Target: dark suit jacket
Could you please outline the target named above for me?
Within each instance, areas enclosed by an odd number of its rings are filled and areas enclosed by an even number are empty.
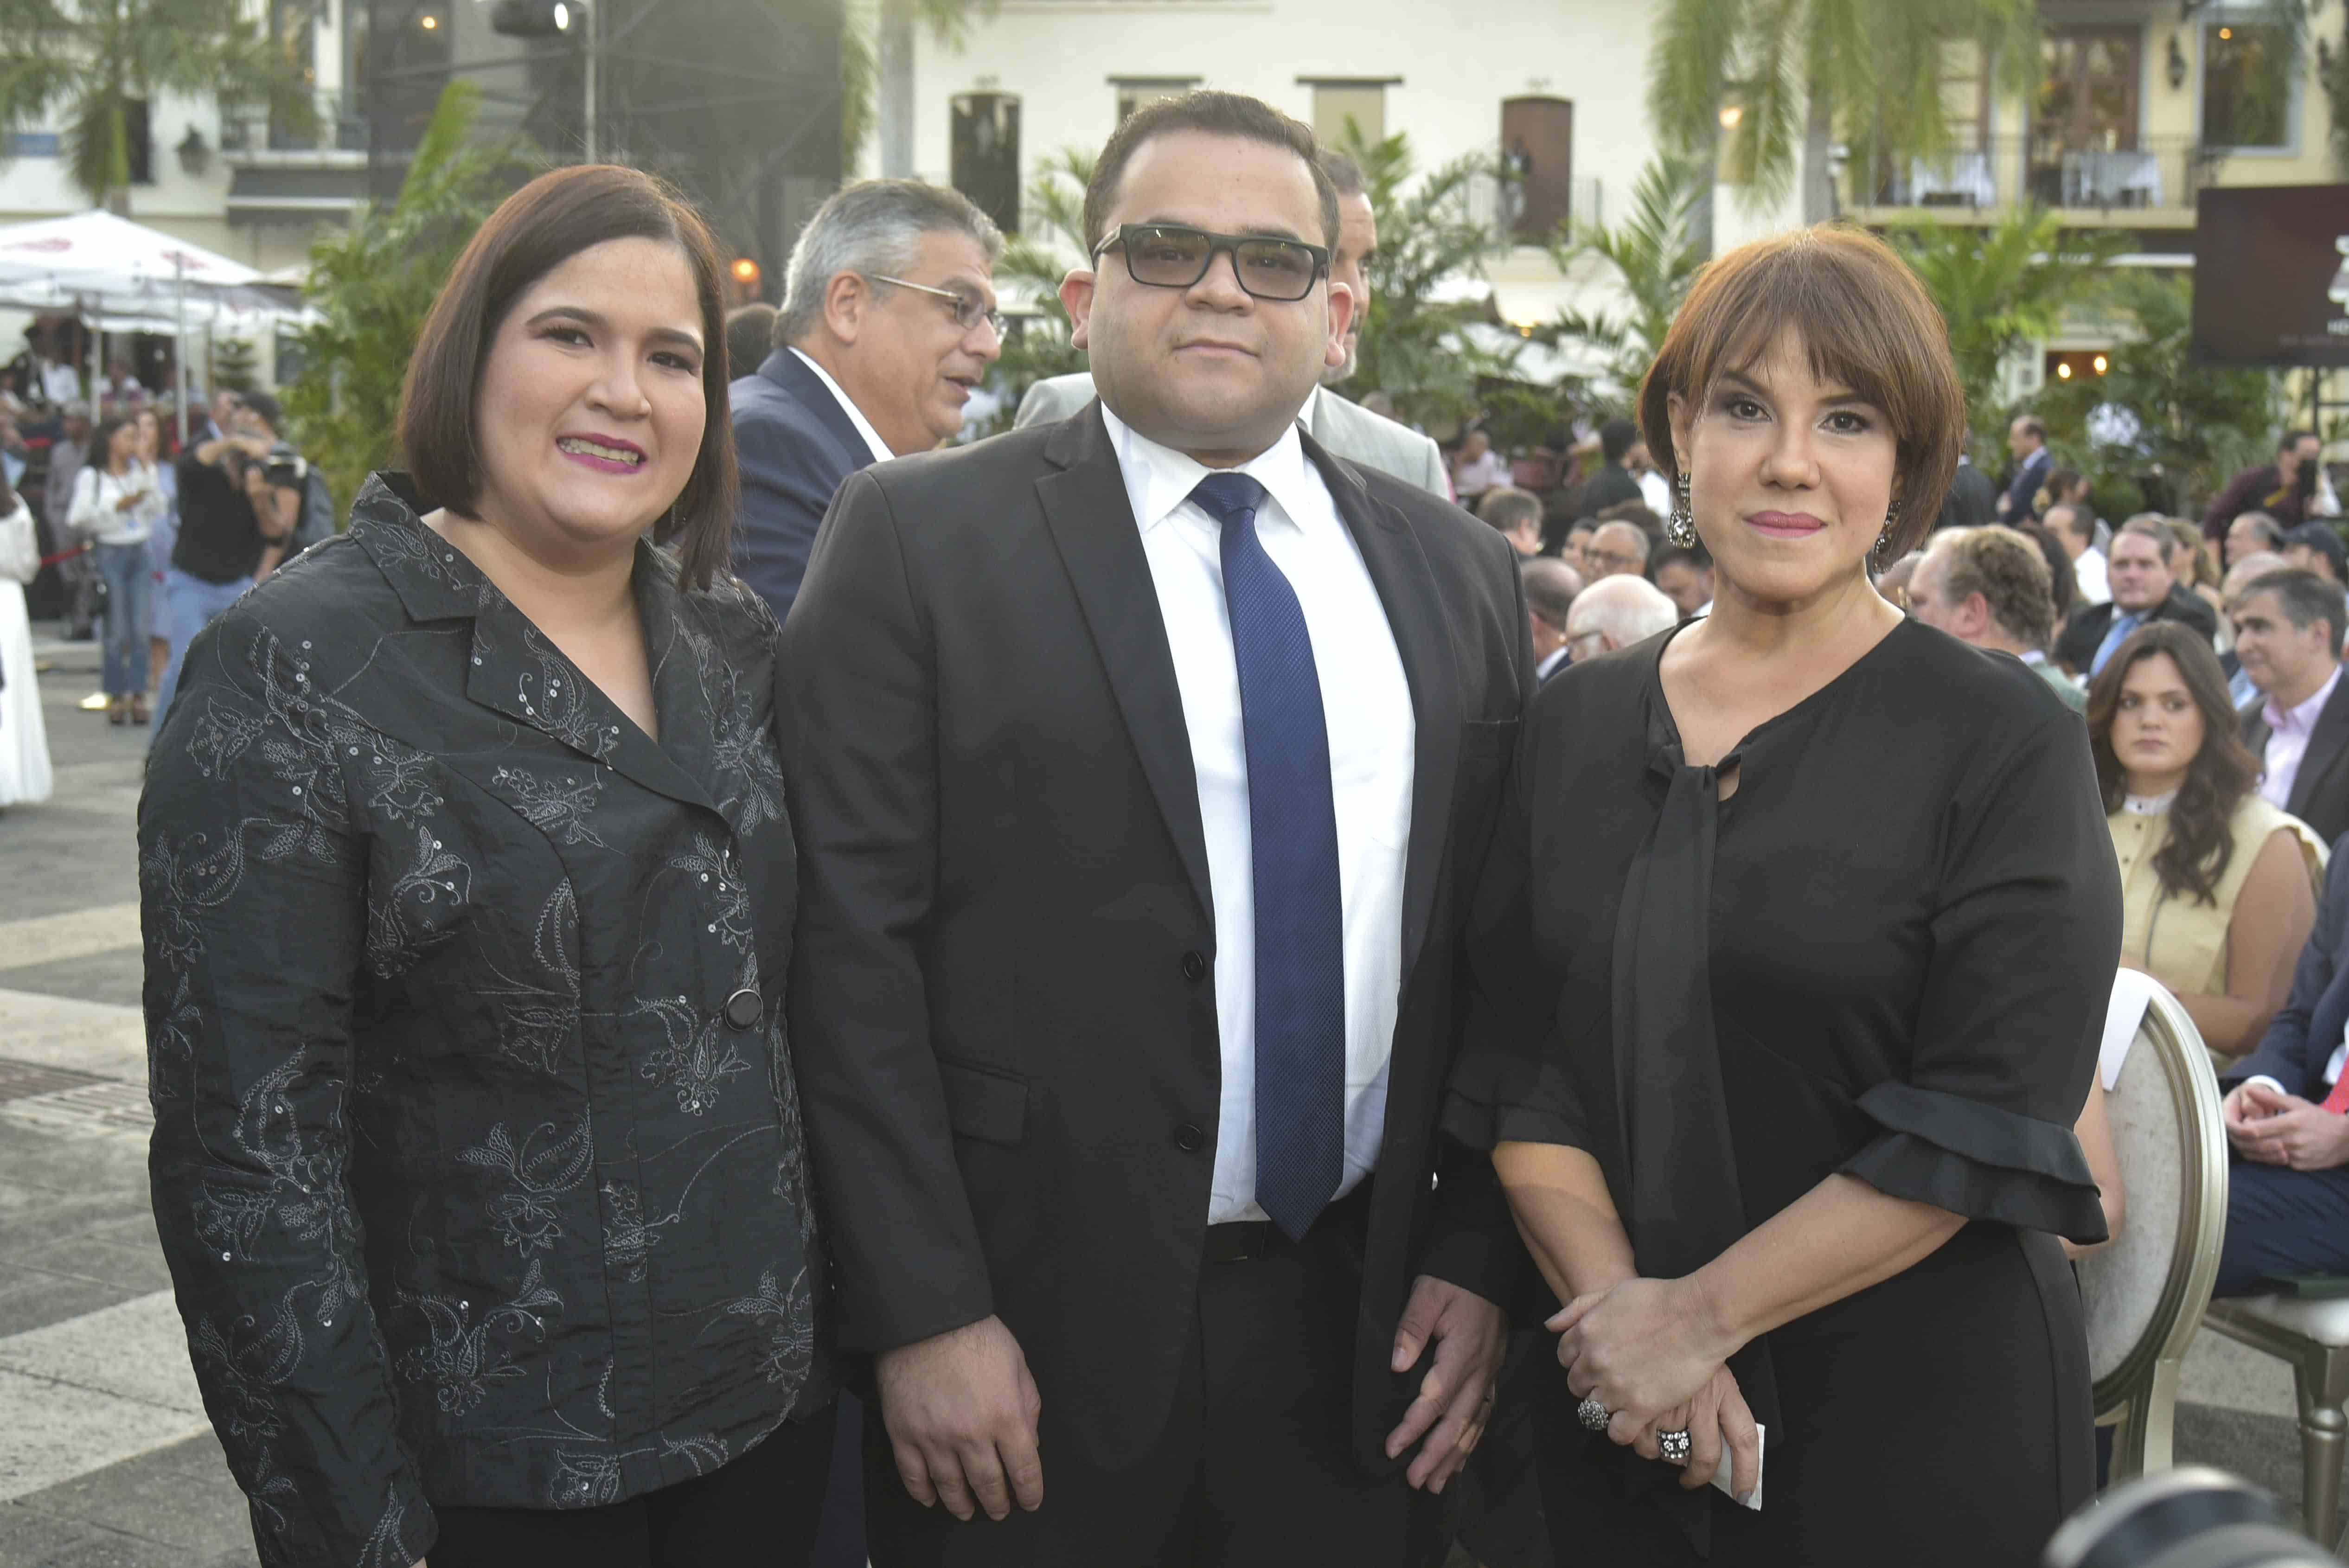
[[[779,348],[751,374],[730,383],[730,397],[740,480],[740,524],[735,546],[734,571],[766,600],[780,619],[787,615],[800,587],[820,523],[843,480],[874,461],[870,448],[823,382],[789,348]]]
[[[2085,676],[2118,609],[2110,602],[2081,607],[2074,613],[2056,640],[2054,655],[2058,662]],[[2206,637],[2216,634],[2216,614],[2199,596],[2175,584],[2167,599],[2147,616],[2147,621],[2178,620],[2195,628]]]
[[[2011,524],[2034,520],[2038,514],[2034,502],[2037,491],[2044,483],[2053,465],[2052,455],[2044,446],[2018,467],[2007,489],[2009,506],[2003,517],[1996,520]]]
[[[1990,478],[1970,462],[1962,462],[1956,468],[1947,499],[1934,526],[1938,529],[1957,526],[1980,526],[1997,521],[1995,507],[1995,489]]]
[[[790,1011],[846,1342],[862,1350],[903,1346],[998,1314],[1019,1340],[1043,1395],[1043,1448],[1113,1468],[1140,1460],[1167,1420],[1195,1299],[1208,1210],[1221,1084],[1209,879],[1193,763],[1167,633],[1112,442],[1097,406],[1069,419],[870,469],[842,487],[783,639],[780,727],[803,876]],[[1402,982],[1359,1308],[1329,1328],[1355,1339],[1355,1432],[1362,1463],[1383,1465],[1382,1443],[1422,1375],[1388,1372],[1393,1330],[1414,1275],[1429,1273],[1500,1301],[1516,1281],[1522,1254],[1487,1161],[1438,1138],[1436,1117],[1454,1054],[1456,947],[1533,680],[1529,627],[1512,551],[1490,527],[1401,480],[1336,459],[1304,439],[1370,569],[1403,662],[1416,717],[1415,777],[1402,902]]]
[[[2320,711],[2284,808],[2329,841],[2349,831],[2349,678],[2343,679]],[[2242,738],[2256,757],[2263,758],[2271,732],[2263,717],[2266,700],[2263,695],[2241,709]]]
[[[2328,1093],[2321,1074],[2349,1027],[2349,862],[2342,853],[2349,840],[2335,841],[2313,930],[2299,959],[2288,1002],[2272,1018],[2257,1049],[2228,1068],[2223,1078],[2230,1085],[2258,1074],[2273,1078],[2289,1091],[2320,1102]]]
[[[1571,496],[1570,515],[1577,519],[1593,517],[1599,511],[1626,501],[1644,501],[1644,496],[1636,479],[1619,463],[1603,463],[1597,472],[1576,487]]]

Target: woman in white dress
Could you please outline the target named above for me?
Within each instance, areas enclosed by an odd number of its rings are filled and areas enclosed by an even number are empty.
[[[39,551],[31,511],[22,496],[0,484],[0,680],[6,682],[0,689],[0,807],[47,800],[52,789],[52,777],[40,705],[24,588],[38,572]]]

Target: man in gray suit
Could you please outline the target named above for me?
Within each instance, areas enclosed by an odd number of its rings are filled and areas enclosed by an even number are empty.
[[[1375,219],[1361,168],[1346,154],[1324,149],[1319,161],[1340,195],[1340,235],[1330,263],[1330,281],[1346,285],[1357,301],[1343,363],[1329,371],[1300,410],[1298,422],[1324,448],[1358,464],[1383,471],[1445,500],[1454,499],[1444,465],[1434,440],[1340,397],[1330,388],[1352,373],[1369,299],[1367,263],[1377,248]],[[1029,388],[1015,417],[1015,428],[1064,419],[1086,407],[1096,396],[1092,376],[1082,372],[1038,381]]]

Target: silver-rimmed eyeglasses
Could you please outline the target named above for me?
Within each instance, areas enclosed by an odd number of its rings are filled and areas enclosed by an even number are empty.
[[[952,316],[958,327],[968,334],[985,322],[999,343],[1004,338],[1006,325],[1004,315],[988,308],[982,298],[968,292],[926,285],[885,274],[870,274],[873,282],[912,290],[950,302]]]

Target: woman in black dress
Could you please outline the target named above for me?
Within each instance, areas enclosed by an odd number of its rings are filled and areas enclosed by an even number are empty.
[[[700,218],[647,174],[593,164],[548,172],[509,198],[469,242],[420,333],[398,428],[410,470],[367,480],[346,532],[291,561],[196,636],[151,758],[139,817],[156,1218],[205,1401],[269,1565],[601,1568],[806,1563],[825,1491],[836,1377],[783,1009],[796,902],[795,855],[771,726],[776,619],[726,568],[737,506],[719,254]]]
[[[1559,1301],[1559,1352],[1538,1410],[1554,1550],[1560,1563],[2024,1566],[2094,1484],[2088,1376],[2079,1300],[2056,1237],[2102,1238],[2097,1192],[2071,1130],[2086,1093],[2119,942],[2118,891],[2083,726],[2028,667],[1906,620],[1870,589],[1868,562],[1905,553],[1937,511],[1954,465],[1965,409],[1935,307],[1893,253],[1864,234],[1822,229],[1760,242],[1713,263],[1683,308],[1640,394],[1643,426],[1677,481],[1673,534],[1700,536],[1717,562],[1712,616],[1567,671],[1534,701],[1476,912],[1471,1032],[1450,1119],[1460,1135],[1487,1142],[1535,1257]],[[1758,1511],[1704,1488],[1718,1463],[1744,1498],[1757,1485]]]

